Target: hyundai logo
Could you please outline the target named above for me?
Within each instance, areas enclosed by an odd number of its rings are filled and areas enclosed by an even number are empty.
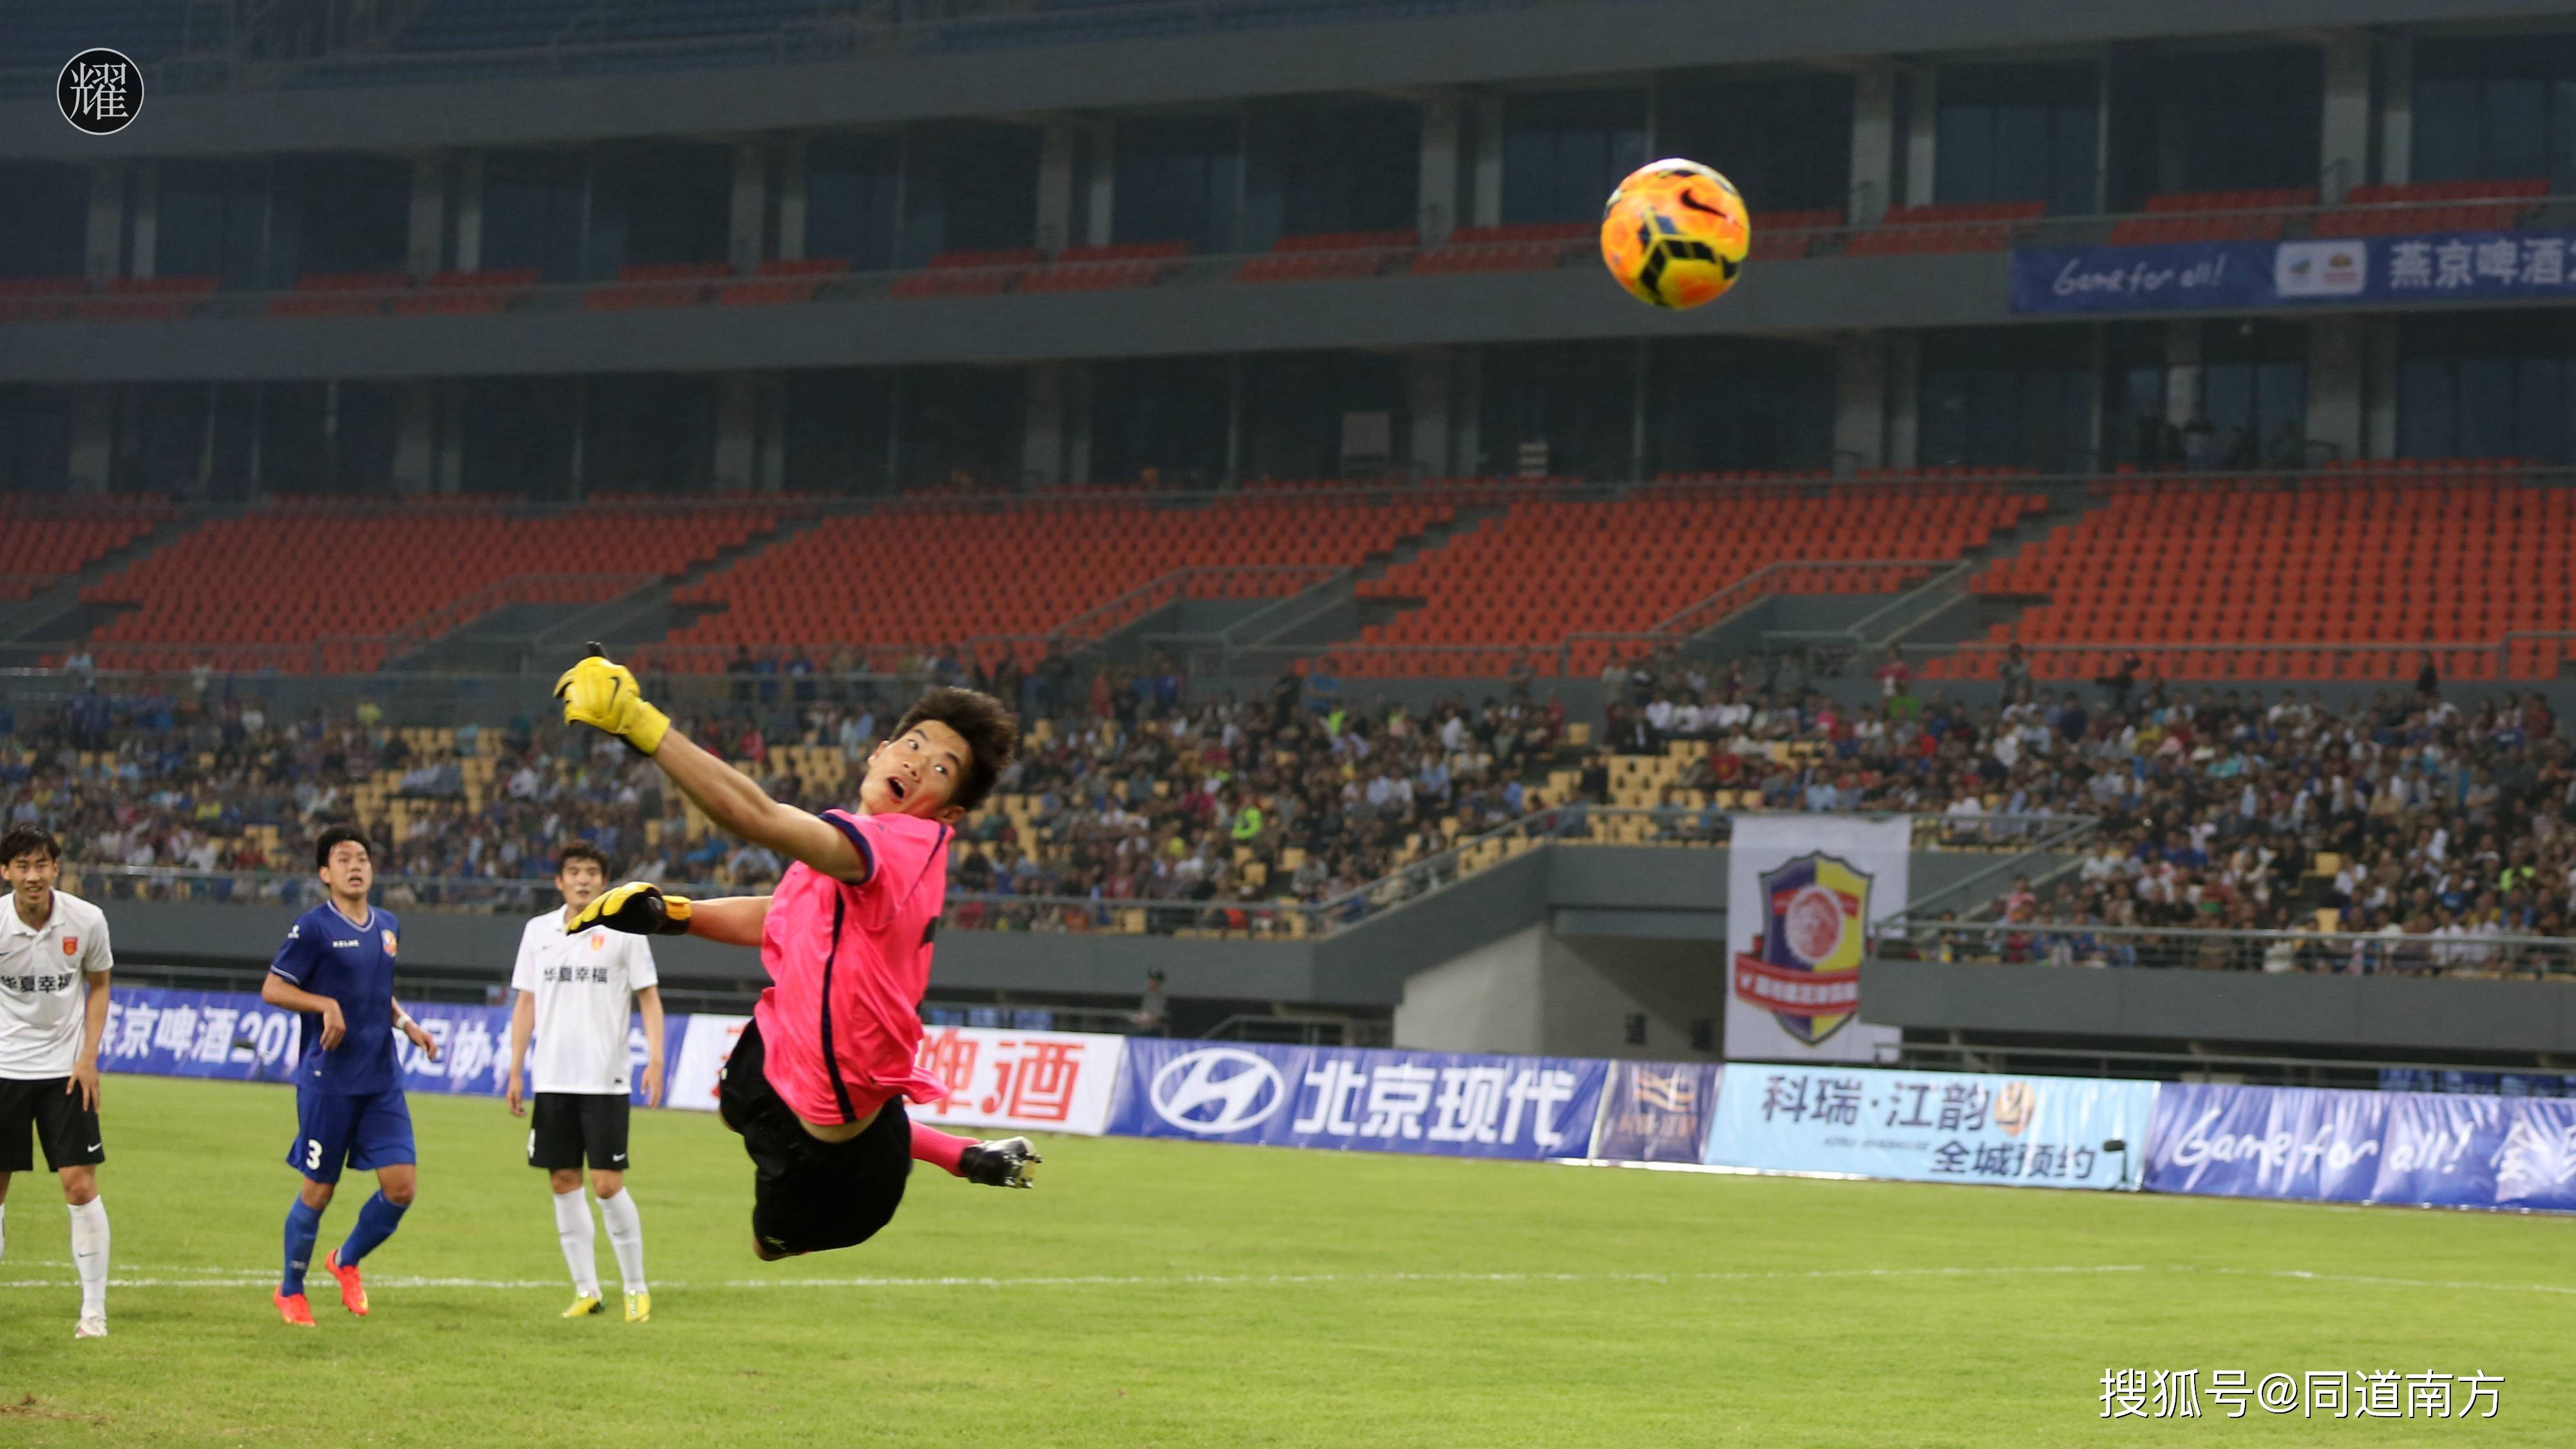
[[[1257,1125],[1275,1113],[1288,1096],[1278,1071],[1263,1057],[1238,1047],[1211,1047],[1191,1052],[1166,1063],[1152,1078],[1148,1094],[1153,1109],[1165,1121],[1188,1132],[1210,1135],[1234,1133]]]

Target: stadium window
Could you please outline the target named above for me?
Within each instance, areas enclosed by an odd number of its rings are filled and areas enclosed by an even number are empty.
[[[1944,67],[1936,79],[1935,200],[1941,203],[1976,204],[2040,200],[2056,213],[2088,213],[2096,210],[2096,135],[2100,106],[2100,67],[2088,64]]]
[[[482,157],[480,269],[488,271],[534,270],[547,283],[572,282],[580,276],[584,201],[588,166],[582,153],[569,151],[494,151]]]
[[[1749,79],[1687,73],[1664,76],[1655,96],[1654,150],[1658,156],[1724,157],[1721,169],[1737,186],[1758,218],[1764,210],[1844,209],[1848,201],[1855,89],[1850,76],[1826,73]]]
[[[2321,47],[2306,45],[2227,51],[2194,51],[2113,57],[2108,88],[2108,205],[2115,212],[2137,211],[2156,193],[2299,188],[2319,181],[2324,67]]]
[[[2411,177],[2418,182],[2549,177],[2555,192],[2576,187],[2576,39],[2526,36],[2496,39],[2423,41],[2416,44]]]
[[[790,492],[826,494],[853,493],[868,494],[891,491],[888,450],[891,437],[893,395],[891,374],[883,370],[853,369],[800,369],[785,373],[782,427],[785,483]]]
[[[2045,472],[2089,472],[2096,377],[2089,364],[2089,335],[2078,329],[2020,329],[2012,331],[1943,332],[1926,334],[1918,406],[1918,462],[1928,466],[2022,467]]]
[[[9,200],[0,210],[0,277],[16,278],[78,276],[84,271],[89,181],[85,168],[45,162],[0,162],[0,196]]]
[[[903,196],[897,266],[917,266],[941,251],[1014,249],[1036,246],[1036,198],[1040,135],[1035,127],[960,121],[923,124],[909,128],[903,139]]]
[[[1316,352],[1250,356],[1243,361],[1243,476],[1259,478],[1302,479],[1340,476],[1345,472],[1344,419],[1352,413],[1389,413],[1394,456],[1404,456],[1402,434],[1405,388],[1404,361],[1396,356],[1356,352]]]
[[[469,377],[460,384],[455,419],[459,434],[461,490],[550,500],[571,497],[581,387],[578,378],[540,377]]]
[[[1205,358],[1133,359],[1093,367],[1091,478],[1105,482],[1135,482],[1151,475],[1167,485],[1202,487],[1224,475],[1228,422],[1228,369]]]
[[[140,384],[124,391],[118,400],[122,413],[117,431],[119,440],[112,487],[122,493],[158,493],[181,497],[197,494],[203,468],[213,390],[203,382]]]
[[[0,492],[16,493],[57,492],[66,486],[69,474],[71,417],[69,388],[0,384]]]
[[[588,275],[611,278],[624,266],[722,262],[729,256],[733,152],[727,145],[657,140],[602,146],[593,157]]]
[[[1837,378],[1833,353],[1813,344],[1771,339],[1658,339],[1650,348],[1647,371],[1649,456],[1640,473],[1783,470],[1830,467]]]
[[[398,158],[373,156],[321,155],[280,157],[274,176],[272,211],[269,225],[270,285],[290,288],[298,276],[310,273],[380,273],[405,270],[412,167]]]
[[[1638,89],[1600,89],[1513,95],[1505,99],[1500,215],[1507,225],[1599,221],[1603,200],[1619,180],[1646,162],[1646,94]]]
[[[808,143],[806,154],[806,229],[801,241],[804,257],[846,259],[853,271],[878,271],[892,267],[901,168],[899,140],[892,135],[820,136]]]
[[[977,366],[907,368],[899,372],[894,476],[903,487],[964,481],[983,487],[1016,487],[1022,477],[1026,384],[1022,370]],[[1095,443],[1093,477],[1112,477],[1100,471]],[[1218,409],[1215,425],[1222,435],[1223,413]]]
[[[2409,319],[2401,328],[2396,394],[2399,456],[2414,458],[2526,458],[2561,464],[2576,460],[2569,419],[2576,402],[2568,395],[2576,383],[2576,328],[2554,313]]]
[[[1296,102],[1255,107],[1249,120],[1243,250],[1259,250],[1284,235],[1408,229],[1418,225],[1421,106],[1393,101],[1339,101],[1327,104]]]
[[[225,287],[259,287],[269,208],[269,167],[266,161],[164,161],[157,163],[157,233],[155,271],[161,277],[219,277]]]
[[[1239,246],[1241,216],[1244,120],[1239,112],[1229,110],[1221,114],[1119,120],[1114,129],[1112,234],[1117,242],[1184,242],[1198,252],[1228,252]]]
[[[1486,457],[1477,471],[1510,472],[1528,445],[1544,444],[1548,473],[1610,480],[1636,477],[1639,470],[1632,454],[1636,379],[1636,350],[1631,342],[1494,346],[1482,358],[1483,394],[1480,434]]]
[[[687,374],[611,374],[585,378],[582,399],[582,477],[584,494],[667,494],[709,491],[713,485],[718,383],[710,376]]]

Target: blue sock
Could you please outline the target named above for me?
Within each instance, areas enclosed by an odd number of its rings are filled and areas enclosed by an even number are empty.
[[[284,1239],[284,1269],[280,1292],[290,1296],[304,1294],[305,1280],[323,1216],[323,1210],[307,1205],[299,1195],[292,1204],[285,1220]]]
[[[351,1234],[338,1252],[338,1262],[344,1267],[354,1266],[393,1234],[408,1208],[394,1204],[379,1191],[363,1205]]]

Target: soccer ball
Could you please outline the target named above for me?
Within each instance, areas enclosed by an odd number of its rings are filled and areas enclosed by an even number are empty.
[[[1654,306],[1679,310],[1699,307],[1723,295],[1736,282],[1750,245],[1750,216],[1734,184],[1708,166],[1679,158],[1653,162],[1623,179],[1605,205],[1600,241],[1604,264],[1629,293]]]

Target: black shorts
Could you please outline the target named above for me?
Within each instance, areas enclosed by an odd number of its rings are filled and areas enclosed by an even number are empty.
[[[97,1164],[105,1161],[99,1119],[94,1108],[84,1107],[77,1091],[65,1091],[70,1077],[31,1080],[0,1079],[0,1173],[26,1172],[34,1168],[29,1132],[31,1123],[49,1170]]]
[[[826,1143],[808,1133],[771,1087],[764,1074],[765,1051],[756,1024],[747,1024],[720,1078],[719,1107],[725,1124],[740,1135],[756,1170],[753,1233],[774,1253],[807,1253],[855,1246],[877,1233],[893,1216],[901,1200],[912,1162],[908,1119],[900,1098],[888,1099],[866,1131],[846,1142]]]
[[[623,1094],[546,1092],[535,1094],[528,1145],[529,1166],[551,1170],[580,1169],[585,1163],[594,1171],[630,1171],[628,1140],[630,1099]]]

